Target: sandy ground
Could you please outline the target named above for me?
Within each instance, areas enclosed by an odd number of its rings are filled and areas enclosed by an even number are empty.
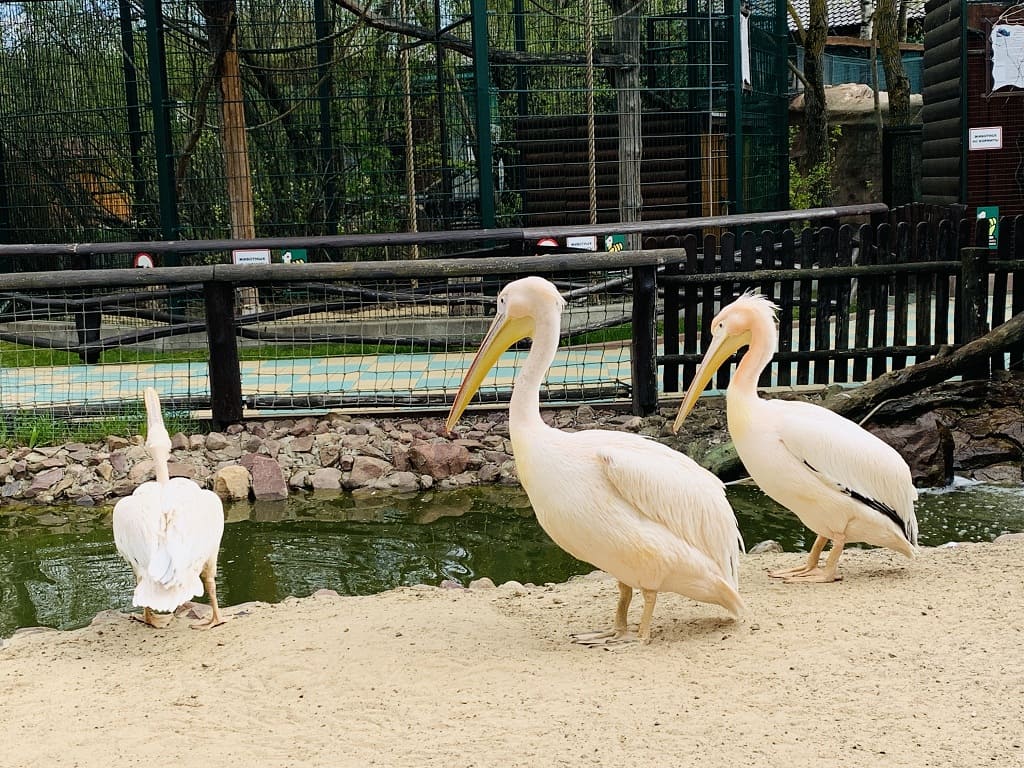
[[[599,573],[562,585],[471,590],[405,588],[372,597],[319,596],[272,605],[237,606],[233,620],[210,632],[192,631],[183,617],[166,630],[153,630],[109,612],[81,631],[20,634],[0,648],[0,766],[13,766],[493,766],[915,766],[1024,766],[1024,542],[928,549],[913,563],[883,551],[849,551],[843,558],[844,581],[830,585],[786,585],[767,579],[765,570],[801,559],[793,554],[745,556],[741,586],[750,614],[737,624],[717,609],[668,594],[658,601],[652,645],[600,650],[569,644],[568,632],[609,624],[617,592],[614,583]]]

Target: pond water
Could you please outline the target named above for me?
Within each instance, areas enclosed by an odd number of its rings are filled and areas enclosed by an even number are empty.
[[[448,578],[467,585],[471,579],[489,575],[497,584],[509,580],[538,583],[559,582],[593,569],[561,552],[538,527],[524,492],[519,488],[481,487],[403,497],[301,496],[282,502],[229,505],[219,564],[218,591],[224,606],[254,600],[274,602],[290,595],[305,596],[323,587],[345,594],[367,594],[416,583],[438,584]],[[109,509],[4,507],[0,509],[0,637],[7,637],[18,627],[41,625],[68,629],[87,624],[96,613],[109,608],[128,609],[134,584],[130,569],[113,548]],[[923,546],[934,546],[950,541],[989,541],[1003,532],[1024,531],[1024,490],[973,485],[922,494],[917,510]],[[748,546],[774,538],[788,551],[808,550],[814,536],[792,515],[749,485],[734,485],[728,491]]]

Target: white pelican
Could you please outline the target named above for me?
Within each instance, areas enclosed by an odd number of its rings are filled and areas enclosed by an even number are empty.
[[[132,603],[145,609],[140,620],[152,626],[163,626],[167,623],[157,619],[152,611],[172,612],[192,597],[202,595],[205,583],[213,613],[207,621],[194,624],[193,628],[210,628],[223,623],[217,604],[215,578],[218,552],[224,525],[223,507],[219,496],[186,478],[169,478],[167,463],[172,444],[163,422],[158,396],[154,388],[146,388],[144,395],[147,417],[147,446],[153,458],[156,480],[143,483],[131,495],[118,501],[113,512],[113,530],[116,549],[132,567],[137,581]]]
[[[846,542],[860,542],[886,547],[913,558],[917,541],[917,522],[914,509],[917,493],[907,464],[894,449],[853,422],[825,408],[806,402],[759,399],[757,392],[758,376],[773,357],[778,337],[774,305],[761,295],[748,292],[726,307],[712,320],[712,340],[682,403],[673,427],[676,431],[717,369],[744,345],[748,346],[727,388],[727,418],[729,432],[748,473],[766,494],[795,513],[803,524],[818,534],[805,566],[769,574],[792,581],[830,582],[838,579],[837,566]],[[818,567],[822,550],[829,539],[834,543],[823,568]]]
[[[672,591],[700,601],[719,604],[737,616],[744,606],[738,592],[738,560],[742,545],[735,518],[720,481],[684,455],[638,435],[607,430],[590,430],[568,433],[547,426],[540,416],[539,388],[558,348],[563,300],[554,285],[541,277],[527,277],[508,284],[497,297],[497,313],[462,383],[446,423],[449,433],[499,356],[518,340],[531,336],[533,345],[514,383],[509,416],[510,435],[517,471],[541,526],[557,544],[571,555],[611,574],[619,581],[619,598],[613,630],[572,636],[581,644],[606,644],[633,640],[627,629],[627,611],[635,588],[641,589],[645,603],[638,631],[639,641],[648,643],[657,592]]]

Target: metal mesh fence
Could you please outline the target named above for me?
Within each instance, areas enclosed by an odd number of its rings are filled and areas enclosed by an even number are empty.
[[[5,242],[92,242],[444,230],[481,227],[609,222],[622,219],[619,163],[632,146],[624,140],[623,116],[639,117],[641,218],[650,219],[786,207],[785,54],[784,2],[760,0],[748,6],[722,0],[655,1],[634,5],[579,0],[572,4],[517,1],[492,9],[468,0],[442,4],[420,0],[364,6],[344,0],[292,0],[274,4],[249,0],[174,0],[145,4],[138,0],[32,0],[0,6],[0,237]],[[741,17],[746,20],[749,57],[740,56]],[[330,260],[341,255],[317,250],[309,260]],[[162,7],[162,18],[146,18],[152,7]],[[392,258],[418,254],[397,248]],[[354,250],[344,258],[369,257]]]

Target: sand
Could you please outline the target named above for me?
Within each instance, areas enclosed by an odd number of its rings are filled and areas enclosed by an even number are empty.
[[[750,614],[734,623],[720,609],[666,594],[657,603],[652,644],[600,650],[570,644],[568,632],[609,625],[618,590],[602,573],[558,585],[465,590],[411,587],[367,597],[321,596],[234,607],[232,621],[210,632],[193,631],[181,616],[166,630],[154,630],[109,612],[81,631],[21,633],[0,648],[0,766],[15,766],[588,766],[915,766],[1024,766],[1024,541],[927,549],[913,563],[885,551],[848,550],[841,565],[845,580],[831,585],[787,585],[768,579],[764,571],[800,560],[796,554],[745,555],[740,583]]]

